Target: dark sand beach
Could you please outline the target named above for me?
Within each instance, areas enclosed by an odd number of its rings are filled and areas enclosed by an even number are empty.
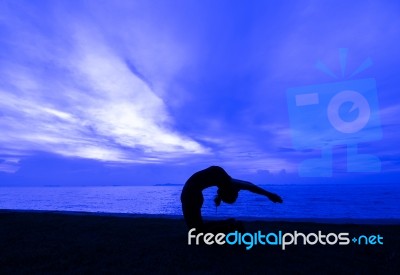
[[[194,273],[198,274],[229,273],[238,274],[253,273],[276,274],[398,274],[400,267],[400,225],[369,225],[314,223],[310,222],[250,221],[244,222],[248,232],[264,231],[269,232],[281,230],[287,232],[300,231],[304,233],[321,231],[326,232],[348,232],[355,235],[366,234],[379,234],[384,237],[384,245],[360,245],[351,244],[347,246],[300,245],[287,247],[284,251],[278,246],[256,246],[247,251],[244,246],[208,246],[204,245],[196,246],[187,244],[187,230],[182,219],[83,214],[40,212],[0,211],[0,274],[72,273],[76,274],[101,273],[126,274],[143,273]]]

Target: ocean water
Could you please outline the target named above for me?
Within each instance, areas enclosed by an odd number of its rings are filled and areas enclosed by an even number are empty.
[[[348,219],[355,220],[391,219],[400,220],[400,189],[398,184],[388,184],[362,185],[358,184],[346,185],[335,185],[331,184],[319,185],[303,185],[275,185],[263,186],[268,190],[279,194],[284,199],[284,204],[274,204],[264,197],[244,191],[240,192],[237,202],[233,205],[223,204],[217,209],[213,204],[213,198],[216,193],[216,188],[210,188],[204,191],[205,200],[202,211],[203,216],[219,218],[234,217],[239,218],[276,219]],[[0,209],[37,210],[78,211],[108,213],[120,213],[181,216],[181,210],[180,193],[183,186],[113,186],[97,187],[0,187]]]

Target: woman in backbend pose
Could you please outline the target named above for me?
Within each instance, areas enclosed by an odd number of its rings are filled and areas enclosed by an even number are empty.
[[[183,188],[181,195],[182,208],[185,221],[189,228],[195,228],[199,230],[208,230],[205,229],[201,214],[201,208],[203,204],[203,198],[202,191],[207,188],[214,186],[218,187],[217,195],[214,200],[216,207],[220,205],[221,201],[231,204],[235,202],[238,196],[239,190],[246,190],[261,195],[265,196],[273,202],[283,203],[281,197],[276,194],[267,191],[249,182],[231,178],[224,169],[218,166],[212,166],[208,168],[197,172],[190,177],[186,182]]]

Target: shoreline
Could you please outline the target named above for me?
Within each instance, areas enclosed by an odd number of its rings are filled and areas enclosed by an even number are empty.
[[[377,225],[400,225],[400,219],[363,219],[341,218],[337,219],[317,218],[267,218],[239,216],[234,218],[241,221],[256,222],[274,222],[311,223],[332,224]],[[105,212],[95,212],[77,211],[55,210],[36,210],[14,209],[0,209],[0,214],[7,213],[46,213],[67,215],[80,216],[93,216],[110,217],[143,218],[157,218],[166,219],[183,220],[183,215],[150,214],[125,213]],[[204,216],[204,220],[218,220],[232,218],[227,216],[218,217]]]
[[[12,211],[0,210],[0,274],[57,274],[61,273],[84,274],[108,273],[112,274],[155,273],[180,274],[184,273],[227,274],[266,274],[323,274],[327,272],[331,274],[396,274],[400,267],[400,225],[354,224],[342,224],[284,221],[243,221],[244,227],[248,233],[261,232],[301,232],[306,234],[322,232],[326,235],[333,233],[348,232],[349,237],[378,235],[383,236],[383,245],[374,245],[349,243],[348,245],[303,245],[303,244],[287,246],[284,251],[280,245],[256,246],[247,251],[245,245],[188,245],[188,231],[182,218],[160,217],[140,215],[115,215],[103,213],[31,211]]]

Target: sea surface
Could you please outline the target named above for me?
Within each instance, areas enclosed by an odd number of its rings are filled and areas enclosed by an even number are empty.
[[[218,218],[234,217],[238,218],[271,219],[327,220],[331,219],[350,220],[400,220],[400,184],[385,184],[363,185],[359,184],[339,185],[328,184],[308,185],[303,184],[293,185],[275,185],[263,186],[268,190],[279,194],[284,199],[284,204],[274,204],[264,197],[244,191],[240,192],[237,202],[232,205],[222,203],[217,209],[212,202],[216,192],[216,188],[210,188],[204,191],[205,200],[202,211],[203,216]],[[0,187],[0,209],[29,210],[76,211],[103,213],[122,213],[152,215],[160,215],[181,216],[181,210],[180,193],[183,186],[94,186],[92,187]]]

